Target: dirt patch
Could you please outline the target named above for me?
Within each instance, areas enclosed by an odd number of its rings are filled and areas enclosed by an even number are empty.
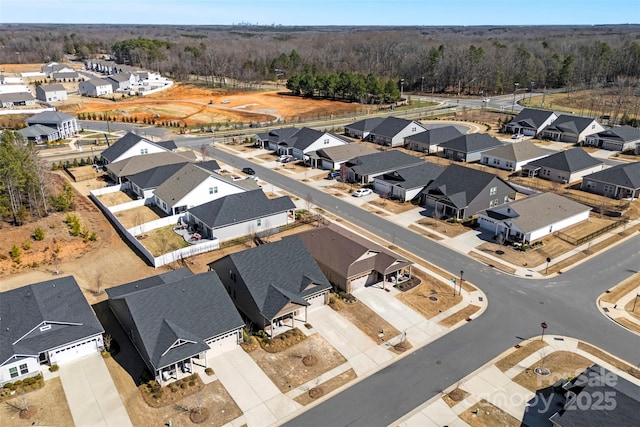
[[[640,325],[626,318],[616,318],[615,321],[628,329],[637,333],[640,333]],[[634,317],[638,318],[637,317],[637,312]]]
[[[542,245],[522,251],[509,246],[502,245],[492,242],[486,242],[476,248],[476,250],[489,254],[498,258],[509,264],[533,267],[546,264],[546,257],[553,259],[575,248],[575,246],[555,236],[548,236],[540,241]],[[501,255],[495,251],[502,251]]]
[[[449,407],[453,407],[460,402],[470,395],[467,391],[457,388],[442,397],[442,398]]]
[[[121,191],[111,193],[103,194],[97,197],[101,202],[101,203],[107,207],[111,207],[130,202],[134,200],[128,193]]]
[[[158,228],[145,233],[141,236],[137,236],[138,240],[143,244],[145,248],[149,250],[153,256],[158,256],[176,250],[190,246],[181,235],[177,234],[173,229],[173,225]]]
[[[471,316],[480,310],[482,307],[475,305],[471,304],[473,305],[468,305],[459,311],[446,318],[439,322],[439,324],[445,327],[450,328],[458,323],[463,320],[469,320]]]
[[[433,240],[439,241],[444,239],[443,238],[428,231],[421,227],[415,226],[417,225],[410,224],[408,227],[409,229],[418,233]]]
[[[577,348],[591,354],[600,359],[638,379],[640,379],[640,369],[636,368],[609,354],[589,344],[583,342],[579,342]]]
[[[636,273],[624,281],[617,285],[610,291],[608,291],[601,297],[600,301],[607,303],[616,303],[623,297],[635,289],[640,293],[640,286],[638,285],[640,282],[640,273]],[[633,303],[633,300],[630,302]]]
[[[376,343],[388,341],[401,334],[400,332],[376,313],[360,301],[356,301],[352,303],[347,303],[337,298],[333,298],[330,306],[348,320]]]
[[[508,355],[499,360],[495,365],[499,369],[503,372],[507,371],[518,364],[522,360],[544,347],[548,346],[548,344],[541,340],[535,340],[528,343],[524,345],[518,345],[515,350]]]
[[[403,213],[417,208],[410,202],[402,202],[397,200],[393,200],[381,198],[368,202],[371,204],[378,207],[383,209],[388,212],[395,214]]]
[[[560,273],[566,268],[570,268],[571,267],[580,261],[586,258],[588,255],[584,251],[578,253],[555,264],[550,265],[548,272],[546,268],[538,273],[551,275],[553,274]]]
[[[425,227],[430,228],[439,233],[444,234],[451,238],[456,237],[469,231],[469,228],[459,223],[451,223],[447,221],[439,220],[432,218],[427,218],[417,221],[417,223]]]
[[[474,427],[492,427],[496,426],[511,427],[519,427],[521,424],[520,420],[515,418],[501,409],[495,406],[484,399],[482,400],[460,414],[459,417],[468,424]]]
[[[250,353],[251,357],[280,390],[285,393],[310,381],[324,373],[346,362],[346,359],[318,334],[313,334],[306,339],[283,351],[276,353],[269,353],[260,348]],[[305,366],[303,362],[304,356],[312,355],[317,358],[317,363],[312,366]]]
[[[333,391],[357,378],[356,372],[352,369],[350,369],[334,377],[323,383],[316,385],[307,392],[297,396],[294,400],[304,406],[308,405],[314,401],[319,397],[326,395]],[[312,392],[315,388],[316,392]]]
[[[73,425],[73,420],[72,416],[63,387],[59,378],[54,378],[47,381],[44,388],[14,398],[0,405],[0,424],[4,426],[13,426],[17,427],[37,425],[64,426],[69,426]],[[21,418],[19,412],[7,404],[8,403],[18,406],[23,405],[24,398],[30,407],[36,409],[35,414],[25,419]]]
[[[454,306],[463,300],[460,295],[453,296],[453,288],[450,286],[434,278],[426,279],[416,287],[410,290],[397,295],[396,298],[422,315],[426,318],[430,319]],[[435,302],[432,297],[436,297]]]
[[[292,120],[305,119],[350,113],[364,110],[362,105],[336,101],[311,99],[280,94],[276,91],[260,92],[234,92],[204,88],[182,83],[176,83],[170,88],[152,95],[141,97],[129,97],[122,99],[119,95],[115,95],[116,101],[75,96],[70,96],[68,102],[61,106],[59,110],[75,114],[86,113],[108,114],[117,121],[135,118],[140,124],[145,120],[153,119],[158,123],[177,121],[185,125],[206,125],[214,127],[234,122],[255,123],[282,120]],[[221,100],[229,100],[227,104],[221,104]]]
[[[471,257],[491,267],[505,272],[513,275],[516,271],[516,269],[500,263],[490,258],[484,256],[474,251],[472,251],[467,254]]]
[[[120,223],[127,229],[150,222],[163,217],[167,215],[154,206],[140,206],[134,208],[121,211],[114,214]]]
[[[577,376],[587,368],[595,364],[590,360],[573,352],[563,351],[556,351],[544,356],[544,367],[550,370],[551,374],[547,376],[540,376],[535,373],[534,369],[542,365],[542,359],[536,362],[515,377],[511,380],[533,392],[543,389],[552,385],[559,380]]]

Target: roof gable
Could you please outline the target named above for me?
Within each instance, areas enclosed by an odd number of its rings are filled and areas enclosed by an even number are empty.
[[[189,162],[168,178],[154,190],[154,194],[159,198],[171,206],[178,202],[206,180],[211,179],[217,180],[210,171],[205,170]]]
[[[522,141],[515,143],[510,143],[487,151],[482,155],[518,162],[550,155],[554,153],[553,151],[545,150],[541,148],[529,141]]]
[[[555,113],[551,111],[540,110],[536,109],[525,108],[509,123],[514,123],[528,126],[537,130],[542,126],[544,122],[550,118],[555,117]]]
[[[424,163],[421,159],[397,150],[390,150],[357,157],[347,162],[346,166],[351,168],[357,175],[364,175],[396,169]]]
[[[603,164],[601,160],[593,158],[585,151],[580,147],[559,152],[550,156],[530,162],[527,166],[544,167],[557,170],[569,172],[575,172],[594,167]]]
[[[416,125],[423,129],[425,129],[423,125],[415,121],[394,117],[387,117],[373,129],[371,131],[372,134],[379,135],[387,137],[393,137],[404,129],[412,124]]]
[[[484,133],[476,133],[474,134],[465,134],[445,142],[438,145],[442,148],[467,153],[479,152],[504,145],[505,144],[496,138]]]
[[[589,179],[634,189],[640,188],[640,162],[635,162],[633,163],[617,165],[597,172],[592,173],[583,177],[583,181]]]

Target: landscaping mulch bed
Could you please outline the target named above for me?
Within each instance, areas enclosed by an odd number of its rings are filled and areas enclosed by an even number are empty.
[[[297,328],[292,328],[270,339],[268,338],[258,339],[261,348],[265,351],[271,353],[277,353],[285,350],[306,339],[307,337],[304,333]]]
[[[202,389],[205,385],[197,374],[194,374],[184,378],[168,384],[167,386],[161,387],[153,380],[140,386],[139,389],[144,400],[148,405],[154,408],[162,407],[173,404],[190,395]]]

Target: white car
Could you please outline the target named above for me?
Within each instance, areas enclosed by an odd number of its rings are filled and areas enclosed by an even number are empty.
[[[524,134],[514,134],[512,137],[512,139],[520,139],[524,137]]]
[[[287,163],[291,162],[295,160],[294,156],[284,154],[286,155],[281,155],[278,160],[279,162],[283,163]]]
[[[490,102],[490,98],[484,98],[483,101],[484,103],[488,103]]]
[[[221,104],[229,104],[230,102],[230,100],[225,100],[221,101]]]
[[[371,189],[369,188],[361,188],[357,190],[353,193],[354,198],[355,197],[361,197],[369,195],[373,193]]]

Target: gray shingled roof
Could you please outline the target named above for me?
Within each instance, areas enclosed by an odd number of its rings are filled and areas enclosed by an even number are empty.
[[[593,123],[595,119],[591,118],[577,116],[565,114],[561,114],[553,123],[545,128],[545,131],[551,130],[566,133],[579,134],[582,132]]]
[[[115,162],[107,164],[107,170],[116,176],[120,177],[133,175],[157,167],[172,164],[190,162],[196,162],[196,155],[190,151],[177,153],[169,151],[161,152],[134,156]]]
[[[160,283],[140,289],[131,289],[131,293],[120,293],[117,297],[108,292],[111,302],[115,305],[122,301],[128,309],[142,342],[138,349],[156,370],[170,365],[209,349],[206,340],[244,326],[244,323],[220,280],[215,272],[207,272],[201,274],[188,276],[176,282]],[[194,341],[170,349],[177,340]]]
[[[383,172],[424,163],[421,159],[397,150],[390,150],[356,157],[345,164],[352,169],[357,174],[363,176],[379,172]]]
[[[362,132],[369,132],[381,123],[385,119],[381,117],[373,117],[358,121],[348,125],[343,126],[346,128],[356,130]]]
[[[315,156],[323,159],[327,159],[333,162],[338,162],[352,159],[357,156],[361,156],[376,153],[379,151],[362,144],[351,144],[339,145],[320,149],[315,151]]]
[[[440,144],[439,147],[463,153],[471,153],[480,152],[504,145],[505,144],[496,138],[484,133],[475,133],[473,134],[466,134]]]
[[[109,147],[101,153],[101,156],[111,162],[113,161],[140,142],[143,141],[150,144],[154,144],[153,142],[136,134],[135,132],[131,131],[126,134],[126,135],[119,139]]]
[[[103,78],[95,78],[84,82],[84,83],[92,86],[95,88],[103,86],[111,86],[111,84],[107,79]]]
[[[62,84],[58,83],[51,83],[53,84],[48,84],[40,85],[40,88],[45,92],[63,91],[67,92],[65,88]]]
[[[506,145],[489,150],[484,153],[484,155],[490,156],[515,162],[521,162],[526,160],[538,158],[543,156],[547,156],[555,153],[554,151],[546,150],[541,148],[529,141],[523,141],[515,143],[507,143]]]
[[[262,189],[257,189],[250,191],[229,195],[207,203],[188,209],[190,213],[208,226],[213,229],[266,217],[275,214],[295,209],[295,205],[288,196],[283,196],[278,198],[272,199],[267,198]]]
[[[119,82],[117,83],[128,81],[130,80],[131,74],[129,73],[119,73],[108,76],[107,78],[114,81],[115,82]]]
[[[312,256],[297,235],[292,237],[232,254],[228,256],[236,268],[252,298],[252,302],[266,319],[271,319],[291,301],[303,305],[309,305],[303,298],[323,291],[331,289],[331,285]]]
[[[313,129],[307,127],[303,127],[286,141],[288,146],[301,150],[305,149],[323,136],[324,132]]]
[[[413,263],[390,250],[335,224],[326,227],[316,228],[296,234],[297,238],[301,239],[309,251],[320,264],[327,266],[344,277],[349,278],[373,271],[377,271],[384,275],[401,269]],[[375,252],[375,256],[364,256]]]
[[[39,124],[35,124],[19,130],[17,132],[21,134],[24,138],[46,136],[54,134],[58,132],[57,129],[43,125]]]
[[[68,71],[64,72],[53,72],[51,76],[55,79],[66,79],[64,78],[71,79],[76,79],[80,76],[79,75],[76,71]]]
[[[583,205],[577,202],[554,193],[539,193],[534,195],[500,206],[500,211],[509,208],[517,215],[502,218],[517,225],[519,229],[526,233],[541,229],[557,222],[586,211],[590,211],[591,207]],[[487,216],[492,217],[493,209],[490,209],[485,212]]]
[[[2,324],[0,331],[0,365],[15,355],[38,357],[39,353],[104,332],[93,311],[84,296],[73,276],[67,276],[25,286],[0,293],[0,317]],[[45,322],[51,325],[51,329],[41,332],[38,327]]]
[[[189,162],[184,162],[159,166],[133,175],[128,175],[128,180],[143,190],[147,189],[156,188],[172,176],[185,165]]]
[[[440,175],[444,169],[444,168],[435,164],[426,162],[422,164],[400,169],[377,177],[375,178],[406,189],[413,189],[426,186]]]
[[[168,140],[164,141],[160,141],[156,142],[153,143],[168,150],[170,150],[172,151],[177,149],[178,148],[174,140]]]
[[[583,181],[588,179],[602,182],[616,185],[628,188],[639,189],[640,187],[640,162],[635,162],[633,163],[617,165],[604,170],[592,173],[583,177]]]
[[[458,130],[455,126],[449,125],[428,129],[424,132],[412,135],[405,138],[406,141],[414,141],[431,145],[437,145],[464,135],[463,133]]]
[[[12,103],[19,102],[35,100],[31,93],[27,92],[16,92],[14,93],[0,93],[0,102],[5,103],[12,102]]]
[[[265,142],[267,140],[273,143],[278,143],[287,139],[300,130],[299,128],[293,127],[284,128],[274,129],[270,131],[265,133],[261,133],[257,134],[257,137]]]
[[[527,164],[526,166],[544,167],[572,173],[597,166],[603,164],[601,160],[593,158],[585,151],[581,148],[575,148],[557,153],[544,158],[536,160]]]
[[[615,127],[604,131],[597,134],[598,137],[605,139],[610,139],[617,140],[623,142],[628,142],[640,140],[640,129],[631,126],[625,125],[626,126]]]
[[[157,187],[154,193],[157,197],[165,202],[170,206],[179,201],[188,194],[200,184],[211,176],[212,172],[203,169],[193,164],[186,164],[176,172],[163,183]]]
[[[56,111],[44,111],[31,117],[27,119],[27,124],[60,124],[63,122],[70,120],[75,119],[75,116],[69,114]]]
[[[423,125],[418,122],[400,118],[394,117],[387,117],[379,124],[375,128],[371,130],[371,134],[380,135],[386,137],[392,137],[398,134],[402,130],[408,126],[412,123],[414,123],[418,126],[426,130]]]
[[[542,124],[555,112],[551,111],[540,110],[536,109],[525,108],[509,123],[515,123],[528,127],[538,130]]]
[[[140,290],[146,289],[164,284],[174,283],[193,276],[195,274],[185,267],[184,267],[142,279],[106,289],[106,292],[109,298],[112,299]]]
[[[465,208],[495,179],[501,180],[505,185],[510,186],[496,175],[476,169],[455,164],[451,164],[430,184],[421,193],[430,194],[438,192],[445,196],[459,209]]]

